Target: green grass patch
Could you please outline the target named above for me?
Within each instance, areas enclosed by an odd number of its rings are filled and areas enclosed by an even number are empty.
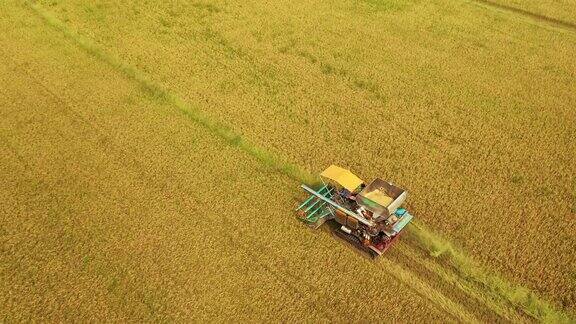
[[[523,286],[511,283],[499,275],[487,271],[447,240],[420,224],[413,224],[410,228],[409,234],[435,258],[440,258],[442,262],[447,262],[455,268],[463,279],[477,283],[492,293],[504,299],[534,318],[547,323],[571,323],[574,321],[567,314],[557,309],[549,303],[539,297],[531,291]]]

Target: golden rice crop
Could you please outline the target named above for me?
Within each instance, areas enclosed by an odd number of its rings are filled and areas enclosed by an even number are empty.
[[[498,0],[478,0],[479,5],[485,5],[492,6],[500,10],[511,11],[524,16],[530,19],[534,19],[538,20],[562,27],[572,29],[576,28],[576,10],[574,3],[568,0],[556,1],[536,1],[538,2],[524,1]]]
[[[489,267],[552,298],[558,306],[574,309],[576,285],[573,276],[575,227],[571,219],[575,211],[574,175],[574,92],[573,36],[508,13],[475,6],[457,8],[453,2],[409,2],[393,10],[384,10],[376,5],[342,2],[328,5],[308,2],[287,5],[246,2],[241,5],[214,2],[210,10],[181,2],[157,3],[139,7],[106,3],[99,9],[106,14],[100,22],[84,15],[85,2],[79,1],[60,13],[71,25],[108,47],[113,53],[150,73],[157,80],[202,110],[209,117],[222,121],[236,133],[313,172],[331,163],[343,164],[368,179],[381,175],[407,187],[411,193],[409,205],[420,220],[442,231]],[[131,16],[137,29],[113,18],[117,16]]]
[[[108,66],[86,55],[57,32],[47,32],[42,21],[20,7],[10,8],[10,17],[27,23],[26,29],[2,24],[10,40],[0,54],[8,63],[0,68],[3,115],[0,125],[3,185],[0,192],[5,203],[1,207],[2,231],[2,318],[9,320],[110,320],[117,321],[192,320],[313,320],[347,318],[351,320],[367,320],[380,310],[382,304],[395,305],[387,315],[402,320],[474,320],[468,311],[399,265],[379,270],[321,232],[315,234],[304,229],[292,216],[296,182],[230,145],[208,128],[200,128],[186,116]],[[28,53],[25,57],[14,55],[22,50]],[[367,279],[354,282],[358,275]]]
[[[376,266],[366,262],[350,271],[349,265],[357,262],[356,257],[324,236],[305,236],[289,215],[297,183],[269,171],[278,168],[299,179],[309,177],[309,172],[284,160],[294,161],[308,170],[319,170],[335,158],[369,176],[382,175],[378,168],[387,169],[400,182],[405,181],[421,202],[413,201],[411,208],[428,212],[422,218],[458,238],[481,229],[480,217],[466,219],[467,229],[457,217],[468,213],[490,219],[485,201],[477,205],[476,192],[467,188],[466,177],[481,177],[474,184],[496,183],[489,193],[511,190],[501,168],[511,163],[500,155],[514,138],[512,131],[499,129],[503,119],[517,125],[527,122],[526,117],[505,113],[494,117],[494,109],[502,106],[487,94],[477,99],[469,88],[477,90],[482,80],[458,86],[448,81],[460,70],[448,70],[442,80],[462,92],[445,98],[442,86],[417,92],[437,80],[439,65],[419,66],[418,54],[431,54],[418,47],[407,54],[398,49],[408,45],[396,35],[382,34],[393,53],[381,56],[375,47],[372,58],[361,54],[372,34],[374,14],[389,21],[387,28],[414,18],[412,11],[396,20],[368,5],[351,8],[360,20],[350,25],[362,36],[351,41],[340,33],[326,34],[326,29],[312,30],[314,15],[303,16],[296,26],[290,25],[292,16],[278,17],[279,9],[291,13],[314,12],[304,4],[284,9],[250,5],[248,10],[219,4],[190,6],[180,2],[149,8],[103,3],[89,6],[79,2],[63,9],[64,20],[85,31],[128,62],[128,66],[80,38],[74,40],[85,50],[134,81],[154,100],[131,96],[110,102],[130,106],[122,114],[104,113],[101,95],[85,96],[85,90],[96,84],[97,71],[85,71],[84,83],[70,89],[58,73],[41,73],[52,90],[70,102],[88,102],[85,118],[98,120],[101,134],[113,134],[114,155],[131,167],[119,173],[111,172],[96,188],[100,188],[120,174],[133,174],[145,182],[135,191],[140,196],[123,204],[143,211],[146,221],[135,219],[115,223],[115,233],[99,232],[106,239],[134,226],[137,237],[151,241],[140,250],[139,244],[125,245],[127,239],[109,243],[113,250],[102,257],[119,269],[134,268],[137,275],[152,274],[141,284],[123,276],[123,294],[134,297],[120,307],[129,319],[147,313],[129,308],[133,303],[146,306],[152,318],[181,319],[200,316],[229,315],[248,306],[255,318],[270,318],[286,295],[276,295],[274,301],[262,303],[258,298],[240,304],[230,293],[252,288],[265,294],[280,281],[301,299],[314,300],[302,306],[316,310],[317,317],[362,319],[378,310],[383,300],[396,306],[392,316],[399,319],[476,320],[519,319],[507,304],[491,304],[477,287],[459,283],[448,270],[413,255],[412,247],[390,255],[396,263],[385,260]],[[138,16],[139,31],[129,30],[123,39],[112,33],[115,14]],[[221,268],[204,260],[220,257],[219,243],[232,248],[242,247],[242,254],[222,255],[227,274],[213,274]],[[268,284],[262,287],[243,276],[247,260],[258,260],[266,274],[249,272]],[[205,290],[219,284],[225,285],[192,306],[184,302],[192,291]],[[533,150],[549,144],[564,148],[571,130],[544,129],[567,137],[555,142],[548,138]],[[474,254],[481,256],[496,244],[476,246],[483,239],[471,238]],[[189,260],[181,250],[186,243],[197,253],[200,246],[209,256],[196,255]],[[442,111],[440,105],[423,108],[435,99],[454,104],[458,109]],[[432,302],[432,307],[417,307],[415,314],[403,314],[413,298],[422,305]],[[421,296],[408,294],[398,298],[385,293],[397,285],[402,292],[419,291]],[[181,216],[191,209],[205,217],[196,220],[196,227]],[[555,112],[570,119],[569,95]],[[350,13],[351,7],[315,8],[317,12]],[[206,138],[215,135],[245,152],[241,153]],[[562,120],[544,111],[543,128]],[[286,309],[273,318],[290,319],[298,309]],[[198,279],[185,279],[193,268],[191,261],[200,269]],[[497,154],[486,151],[481,134],[490,140]],[[438,27],[426,41],[430,46],[444,30]],[[416,66],[397,64],[395,56],[416,61]],[[426,74],[412,85],[403,74]],[[462,102],[470,102],[488,111],[465,110]],[[338,285],[359,275],[367,279],[352,285]],[[517,262],[529,260],[549,257],[520,254]],[[335,53],[332,47],[339,42],[346,42],[343,53]],[[462,62],[452,62],[481,76],[485,71],[474,70]],[[185,117],[206,129],[200,132],[181,118]],[[239,20],[256,19],[258,23],[238,27]],[[117,194],[133,187],[126,184],[110,190]],[[557,55],[559,64],[571,64],[561,51]],[[260,193],[268,193],[270,201],[253,199]],[[554,274],[548,282],[567,280],[560,274]],[[349,299],[363,293],[370,302]],[[211,303],[225,299],[227,307],[219,308]],[[391,70],[372,69],[384,61]],[[534,151],[527,150],[516,157],[521,161]],[[114,203],[107,201],[94,209],[100,211]],[[179,226],[178,234],[170,232],[173,221]],[[191,104],[202,109],[201,115],[189,109]],[[328,273],[317,274],[329,260]],[[304,260],[308,265],[290,263],[285,260]],[[455,216],[431,218],[447,211]],[[514,177],[514,182],[526,182],[524,175]],[[111,278],[110,283],[113,292],[119,279]],[[326,19],[324,27],[335,26],[334,20]],[[136,263],[133,253],[149,262]],[[231,209],[238,217],[223,218]],[[25,140],[14,145],[17,151],[26,144]],[[262,226],[261,214],[272,226]],[[270,190],[271,182],[285,189]],[[77,38],[65,29],[61,29],[68,38]],[[123,215],[117,206],[110,214]],[[197,228],[216,230],[208,235]],[[551,166],[561,165],[563,161],[551,160]],[[566,296],[563,289],[551,297]],[[151,204],[159,211],[145,212]],[[445,133],[436,129],[439,124],[447,128]],[[255,246],[266,253],[251,253]],[[124,256],[119,261],[109,259],[114,255]],[[452,49],[453,40],[441,45]],[[437,6],[421,9],[433,13]],[[81,160],[90,165],[92,155]],[[84,55],[75,65],[84,66]],[[146,40],[141,32],[155,36]],[[253,147],[245,138],[264,148]],[[199,146],[189,146],[191,137]],[[523,145],[526,137],[515,140]],[[383,141],[398,134],[394,141]],[[73,12],[76,5],[84,11]],[[222,120],[225,126],[211,121]]]
[[[459,254],[451,253],[458,265],[467,265],[467,267],[459,267],[458,271],[467,278],[472,274],[472,281],[465,284],[459,281],[457,290],[450,289],[446,284],[455,284],[454,276],[444,269],[424,263],[411,257],[412,261],[407,264],[403,258],[395,260],[401,264],[406,264],[408,271],[393,264],[384,263],[385,268],[388,272],[392,269],[392,273],[400,282],[409,283],[419,291],[427,291],[426,296],[435,296],[431,300],[451,309],[451,313],[456,313],[467,317],[460,317],[471,319],[462,308],[443,297],[442,293],[447,294],[453,300],[457,300],[474,312],[481,315],[485,320],[495,315],[511,320],[517,320],[517,314],[505,304],[512,301],[514,306],[523,308],[529,306],[539,312],[531,313],[530,308],[526,309],[530,315],[542,318],[557,317],[556,313],[538,298],[529,301],[524,299],[510,299],[509,296],[500,292],[501,285],[494,285],[492,281],[493,275],[487,275],[479,270],[469,273],[471,261]],[[131,79],[140,84],[144,90],[151,89],[158,89],[151,94],[155,99],[169,104],[181,112],[197,124],[202,126],[234,147],[240,148],[263,164],[298,180],[306,182],[311,176],[297,166],[284,163],[260,148],[255,147],[224,128],[200,115],[188,104],[148,79],[139,71],[122,63],[118,59],[105,54],[92,43],[71,31],[64,25],[36,6],[32,7],[50,24],[61,31],[82,48],[92,55],[122,72]],[[435,282],[433,289],[424,284],[410,272],[416,272],[427,280]],[[434,275],[438,276],[439,282],[432,280],[426,270],[420,272],[416,269],[422,266],[428,270],[433,269]],[[446,245],[434,234],[434,241],[427,242],[426,249],[435,249],[436,241]],[[419,238],[424,238],[423,234],[430,236],[431,232],[415,232]],[[481,285],[488,284],[486,288],[480,290],[475,283],[476,279]],[[492,298],[494,297],[501,300],[495,304]],[[495,292],[496,296],[488,297],[491,293]],[[442,291],[439,296],[437,289]],[[485,291],[488,287],[492,291]],[[535,302],[534,307],[530,304]]]

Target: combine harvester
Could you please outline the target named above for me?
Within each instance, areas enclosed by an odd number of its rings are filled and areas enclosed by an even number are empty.
[[[398,237],[407,224],[412,220],[412,216],[404,208],[400,208],[407,196],[407,192],[389,182],[377,178],[367,185],[363,181],[348,170],[332,165],[320,174],[323,185],[317,191],[305,185],[300,185],[310,196],[296,210],[300,219],[315,230],[327,221],[333,224],[333,233],[351,243],[374,258],[378,257],[390,247]]]

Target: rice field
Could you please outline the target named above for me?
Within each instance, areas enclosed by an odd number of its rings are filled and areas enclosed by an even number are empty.
[[[86,1],[9,2],[2,4],[0,64],[0,173],[3,180],[0,189],[0,319],[6,321],[367,321],[391,319],[402,322],[572,322],[576,312],[576,141],[576,91],[576,29],[570,26],[570,2],[527,4],[499,1],[500,7],[480,1],[364,1],[290,2]],[[379,261],[368,261],[326,231],[312,232],[297,221],[292,210],[304,196],[297,186],[317,180],[315,175],[332,162],[349,168],[367,181],[377,176],[392,180],[409,190],[408,208],[418,219],[398,244]]]
[[[484,5],[491,6],[498,10],[511,11],[528,17],[532,19],[564,26],[564,27],[573,28],[576,26],[576,12],[574,9],[574,4],[571,0],[551,1],[536,1],[514,0],[479,0]]]

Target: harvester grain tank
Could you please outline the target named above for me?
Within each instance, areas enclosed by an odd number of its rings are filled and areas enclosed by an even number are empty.
[[[407,191],[389,182],[377,178],[368,184],[349,171],[333,164],[320,174],[322,185],[316,190],[304,185],[300,186],[308,193],[308,197],[296,210],[299,218],[309,226],[316,229],[326,222],[332,225],[333,233],[349,242],[374,257],[379,256],[390,247],[413,217],[408,211],[401,207],[407,196]]]

